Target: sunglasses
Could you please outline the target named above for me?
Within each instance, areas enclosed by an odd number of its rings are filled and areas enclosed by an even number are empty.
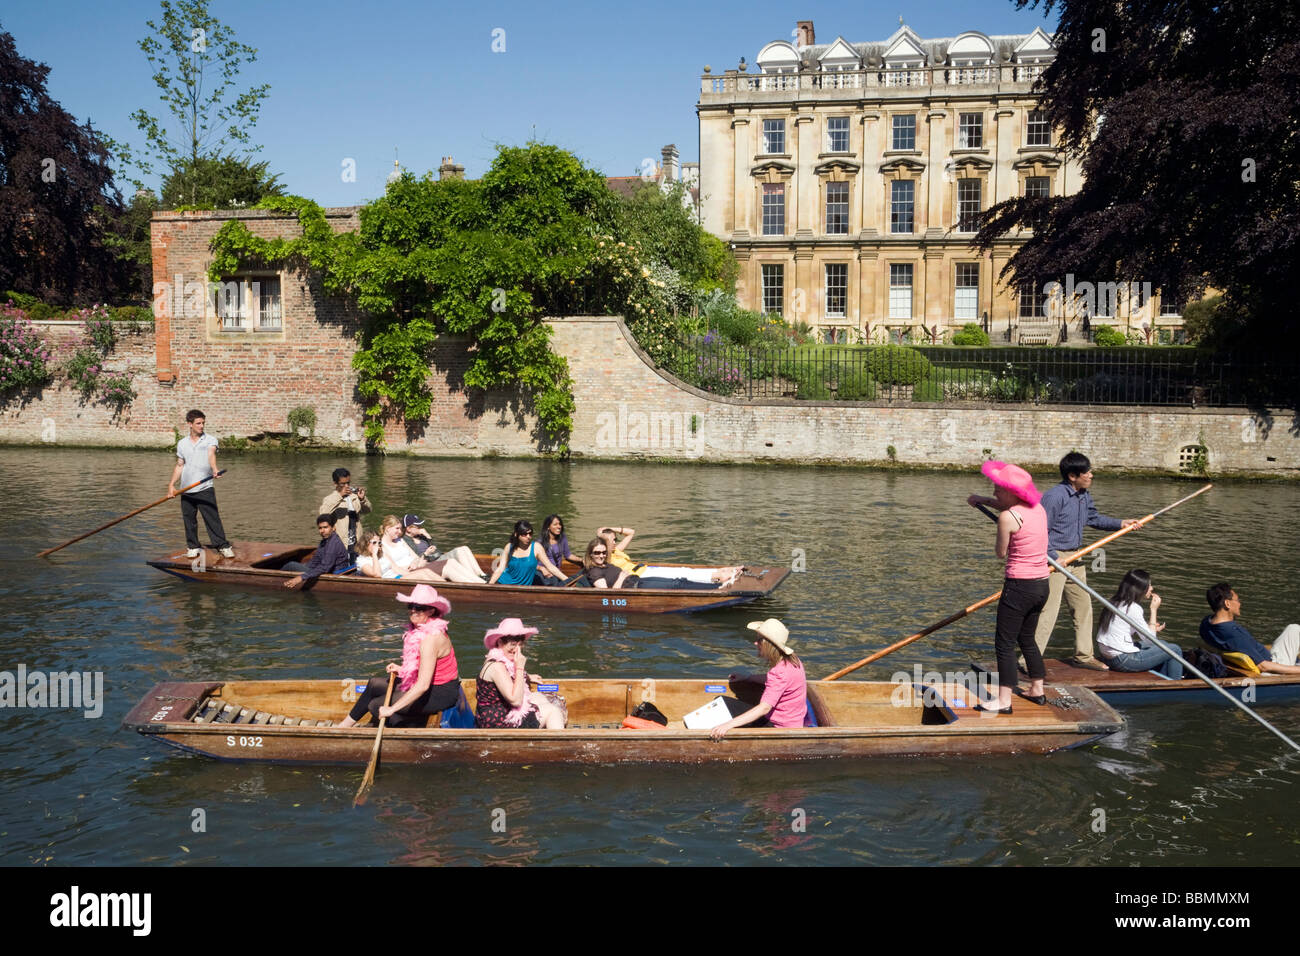
[[[603,556],[607,555],[608,551],[601,549],[603,550],[596,550],[592,551],[592,556]]]

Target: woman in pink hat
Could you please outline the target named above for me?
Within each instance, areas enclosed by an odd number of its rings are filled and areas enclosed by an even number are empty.
[[[455,706],[459,700],[460,688],[456,658],[448,635],[446,618],[450,611],[450,603],[428,584],[417,584],[409,595],[398,593],[397,600],[410,605],[409,620],[404,636],[401,664],[389,663],[385,672],[398,675],[400,695],[388,705],[384,705],[388,684],[385,678],[373,678],[339,727],[352,727],[369,711],[373,724],[386,717],[390,727],[424,726],[429,716]]]
[[[566,714],[545,696],[528,688],[530,680],[535,683],[541,679],[526,674],[523,642],[539,630],[524,625],[519,618],[507,618],[485,634],[484,645],[488,652],[476,684],[477,705],[475,726],[481,728],[561,729],[565,726]]]
[[[993,498],[971,495],[967,502],[973,506],[985,505],[1002,509],[997,521],[996,556],[1006,560],[1005,580],[998,606],[995,645],[999,684],[999,698],[995,708],[976,705],[977,709],[994,713],[1012,714],[1011,699],[1017,684],[1017,645],[1023,655],[1031,683],[1029,692],[1020,695],[1038,706],[1046,704],[1043,685],[1045,670],[1034,636],[1039,617],[1048,597],[1048,533],[1046,512],[1039,503],[1041,496],[1028,473],[1016,465],[997,461],[986,461],[980,470],[995,485]]]

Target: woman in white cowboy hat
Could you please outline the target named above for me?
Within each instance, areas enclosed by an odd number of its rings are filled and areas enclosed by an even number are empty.
[[[353,727],[369,710],[374,724],[386,716],[389,726],[423,726],[429,716],[455,706],[459,700],[460,688],[456,658],[447,631],[446,617],[450,611],[450,603],[428,584],[418,584],[409,595],[397,593],[397,600],[410,605],[409,620],[404,636],[402,664],[387,664],[386,672],[400,677],[400,696],[388,705],[383,704],[389,682],[383,678],[373,678],[339,727]]]
[[[713,728],[709,735],[715,740],[720,740],[732,728],[754,724],[777,727],[803,727],[807,709],[806,676],[800,660],[788,643],[788,630],[778,619],[770,618],[760,622],[756,621],[748,624],[749,629],[756,631],[760,639],[754,642],[758,654],[769,666],[763,695],[759,703],[749,710]]]
[[[535,683],[541,679],[526,673],[522,642],[539,631],[535,628],[526,627],[519,618],[507,618],[485,633],[484,644],[488,652],[476,684],[477,705],[475,726],[482,728],[562,729],[565,725],[566,714],[544,695],[528,689],[529,680]]]

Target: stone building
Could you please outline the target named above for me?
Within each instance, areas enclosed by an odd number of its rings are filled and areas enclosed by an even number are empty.
[[[1168,328],[1182,326],[1176,306],[1153,298],[1154,289],[1095,289],[1081,277],[1058,277],[1072,295],[1045,296],[1044,281],[1013,290],[997,279],[1020,240],[1011,234],[983,255],[970,246],[979,214],[1002,200],[1021,195],[1061,196],[1080,188],[1080,165],[1064,154],[1031,89],[1055,55],[1052,38],[1039,29],[1025,35],[989,36],[972,30],[951,38],[923,39],[904,24],[884,42],[816,42],[812,21],[800,21],[795,44],[778,40],[761,48],[751,74],[745,61],[718,76],[705,66],[699,102],[702,225],[731,245],[741,267],[738,295],[741,305],[812,324],[823,341],[942,341],[946,333],[969,322],[982,322],[996,341],[1059,341],[1063,331],[1076,340],[1104,323],[1146,332],[1152,340],[1172,338]]]

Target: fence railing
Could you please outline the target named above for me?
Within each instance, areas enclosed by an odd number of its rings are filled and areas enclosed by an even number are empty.
[[[680,379],[710,393],[749,399],[784,398],[822,400],[952,403],[989,402],[1226,407],[1253,406],[1294,407],[1300,363],[1263,356],[1204,354],[1190,348],[1065,348],[849,347],[814,345],[784,347],[738,347],[713,334],[674,342],[665,367]]]

